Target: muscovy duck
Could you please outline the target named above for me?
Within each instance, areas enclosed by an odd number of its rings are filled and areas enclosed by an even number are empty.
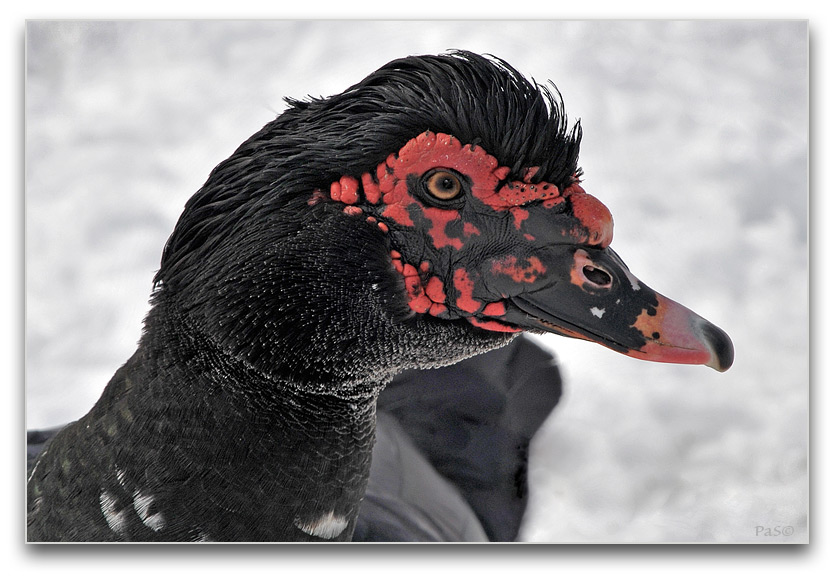
[[[639,281],[610,247],[614,224],[608,209],[579,185],[579,123],[569,128],[559,93],[529,81],[504,61],[467,52],[395,59],[342,93],[328,98],[288,101],[288,109],[245,142],[212,172],[204,186],[190,199],[164,249],[145,326],[135,354],[115,374],[90,412],[49,439],[33,463],[27,484],[29,541],[333,541],[386,538],[394,531],[358,524],[360,503],[368,490],[366,508],[384,509],[385,497],[368,484],[380,393],[398,372],[444,366],[509,344],[521,331],[549,332],[592,341],[639,359],[707,365],[723,372],[733,363],[732,343],[723,331]],[[431,459],[431,416],[408,416],[409,395],[444,413],[443,395],[392,386],[388,410],[380,415],[381,441],[417,446]],[[473,509],[491,506],[474,488],[464,495]],[[491,533],[501,538],[501,518],[492,517]],[[477,525],[460,533],[482,539]]]

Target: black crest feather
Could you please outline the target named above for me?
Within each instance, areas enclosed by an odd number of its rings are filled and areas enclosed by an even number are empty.
[[[463,143],[478,144],[512,170],[508,179],[521,179],[529,167],[539,167],[533,180],[546,181],[563,188],[579,173],[577,166],[581,129],[579,122],[569,128],[559,92],[529,80],[503,60],[462,51],[441,55],[407,57],[390,62],[340,94],[325,98],[287,99],[290,108],[241,145],[233,155],[215,168],[205,185],[192,197],[166,247],[155,284],[164,283],[169,289],[194,254],[204,254],[222,241],[227,232],[260,215],[276,212],[289,199],[309,196],[315,188],[327,190],[331,182],[345,175],[357,176],[373,169],[391,153],[399,150],[408,140],[427,130],[451,134]]]

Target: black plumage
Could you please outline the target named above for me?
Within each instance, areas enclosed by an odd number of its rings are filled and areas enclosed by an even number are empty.
[[[512,541],[517,539],[528,501],[527,472],[529,442],[561,398],[561,380],[558,368],[548,353],[522,336],[505,347],[464,360],[458,364],[426,370],[410,370],[395,377],[378,398],[376,432],[369,481],[360,509],[353,541]],[[30,470],[47,442],[61,429],[28,431],[27,463]]]
[[[613,228],[608,210],[578,186],[579,125],[569,127],[558,94],[530,82],[501,60],[462,53],[395,60],[336,97],[289,102],[289,109],[241,145],[189,201],[165,247],[138,351],[119,369],[90,413],[52,437],[34,462],[28,485],[29,540],[103,540],[260,541],[352,539],[369,478],[378,407],[383,410],[379,434],[440,478],[430,483],[458,492],[463,518],[473,512],[485,535],[495,539],[515,538],[526,498],[526,447],[559,395],[558,375],[549,359],[523,343],[514,355],[538,360],[551,383],[529,382],[529,391],[510,380],[491,387],[501,359],[483,361],[478,382],[452,381],[421,376],[422,389],[394,383],[377,399],[394,376],[411,369],[443,366],[508,344],[520,330],[549,331],[595,340],[631,356],[728,367],[732,357],[727,335],[640,284],[608,246]],[[381,529],[360,521],[360,537],[448,537],[456,531]],[[377,488],[369,487],[365,516],[394,517]],[[670,325],[687,344],[681,351],[663,336]],[[450,195],[427,182],[438,172]],[[477,525],[457,532],[474,536]]]

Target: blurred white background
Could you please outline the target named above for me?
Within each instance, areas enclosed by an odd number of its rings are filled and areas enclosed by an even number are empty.
[[[616,224],[613,246],[640,279],[728,331],[736,346],[736,364],[724,375],[706,368],[639,362],[587,343],[553,337],[539,338],[559,356],[567,394],[536,440],[531,457],[532,500],[523,533],[526,540],[565,542],[802,542],[807,540],[808,364],[808,43],[806,22],[749,21],[399,22],[29,22],[26,35],[26,261],[26,427],[44,428],[75,420],[91,407],[113,373],[134,351],[163,245],[187,199],[199,188],[213,166],[284,108],[282,97],[336,94],[394,57],[460,48],[497,55],[540,83],[551,79],[562,92],[570,118],[582,120],[584,187],[611,208]],[[765,537],[759,528],[791,527],[793,535]]]

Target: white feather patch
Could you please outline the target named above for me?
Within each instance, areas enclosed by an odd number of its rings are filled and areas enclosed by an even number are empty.
[[[119,535],[123,535],[127,526],[127,516],[128,508],[124,508],[117,512],[116,510],[117,504],[117,500],[107,490],[102,490],[100,494],[100,506],[104,517],[108,525],[113,531]]]
[[[209,542],[213,541],[208,534],[199,529],[198,529],[196,534],[191,537],[189,541],[196,542]]]
[[[124,488],[125,486],[125,471],[114,465],[116,477],[120,485]]]
[[[153,495],[145,495],[137,490],[134,495],[134,508],[139,517],[146,526],[155,531],[160,531],[165,525],[165,521],[163,516],[160,512],[150,514],[149,509],[154,500]]]
[[[332,539],[336,537],[344,531],[348,524],[347,518],[337,515],[332,510],[317,519],[308,522],[302,521],[299,517],[294,521],[294,525],[309,535],[325,539]]]

